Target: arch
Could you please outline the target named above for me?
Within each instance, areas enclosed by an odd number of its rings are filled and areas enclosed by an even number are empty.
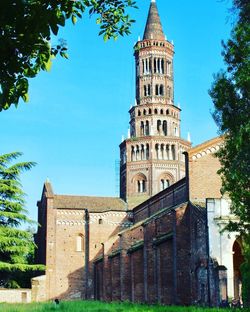
[[[159,94],[160,96],[164,96],[164,86],[162,83],[159,88]]]
[[[151,116],[152,112],[151,107],[149,110],[149,113]]]
[[[148,160],[150,156],[149,148],[149,144],[147,142],[146,147],[146,160]]]
[[[136,160],[139,160],[140,152],[140,150],[139,145],[136,145],[136,149],[135,153],[136,155],[135,156]]]
[[[147,180],[146,176],[142,173],[138,173],[133,177],[132,182],[134,184],[135,188],[135,192],[138,193],[145,193],[147,189]]]
[[[147,115],[147,112],[145,108],[143,111],[143,115]]]
[[[155,95],[158,96],[159,94],[159,86],[157,83],[155,86]]]
[[[158,114],[158,110],[156,108],[154,111],[155,114]]]
[[[161,131],[161,120],[157,120],[157,130],[159,134]]]
[[[84,249],[84,235],[80,233],[80,235],[79,233],[76,237],[76,251],[78,252],[82,252]]]
[[[166,112],[167,115],[169,115],[169,109],[167,109]]]
[[[174,144],[172,145],[171,146],[172,160],[176,160],[176,146]]]
[[[147,96],[147,87],[148,86],[144,85],[144,96]]]
[[[157,144],[159,143],[155,144],[155,147],[156,159],[159,159],[159,144]]]
[[[144,130],[145,130],[144,126],[144,122],[142,120],[141,122],[141,126],[140,127],[142,137],[144,134]]]
[[[244,262],[244,258],[242,252],[242,248],[239,240],[235,240],[235,241],[232,248],[233,258],[233,262],[234,280],[234,298],[237,299],[241,299],[241,292],[242,278],[240,268],[241,264]]]
[[[174,178],[172,174],[168,172],[165,172],[161,174],[158,179],[158,183],[159,191],[161,191],[165,189],[174,183]]]
[[[163,122],[163,133],[166,137],[167,135],[167,122],[165,119]]]
[[[163,109],[161,109],[160,112],[161,115],[163,115]]]
[[[134,146],[131,146],[131,161],[135,161],[135,150]]]
[[[142,111],[138,110],[138,116],[141,116],[141,112]]]
[[[149,128],[149,121],[147,120],[145,124],[145,134],[147,137],[150,133]]]

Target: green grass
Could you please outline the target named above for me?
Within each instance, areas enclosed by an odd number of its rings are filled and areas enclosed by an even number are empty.
[[[52,302],[42,303],[20,304],[12,304],[0,303],[0,312],[43,312],[52,311],[87,312],[125,312],[129,311],[134,312],[198,312],[221,312],[230,311],[227,309],[219,309],[217,308],[213,309],[193,307],[177,307],[155,306],[142,305],[129,303],[107,303],[91,301],[63,301],[57,306]],[[250,311],[249,309],[235,309],[232,311],[240,311],[245,312]]]

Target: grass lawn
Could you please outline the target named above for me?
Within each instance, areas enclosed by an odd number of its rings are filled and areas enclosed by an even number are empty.
[[[136,304],[128,303],[107,303],[91,301],[83,301],[63,302],[63,301],[56,305],[52,302],[42,303],[20,304],[10,304],[0,303],[0,311],[3,312],[43,312],[52,311],[87,312],[125,312],[129,311],[134,312],[194,312],[214,312],[218,311],[222,312],[229,311],[228,309],[221,309],[217,308],[213,309],[193,307],[172,307],[140,305]],[[244,312],[250,311],[249,309],[233,309],[233,311]]]

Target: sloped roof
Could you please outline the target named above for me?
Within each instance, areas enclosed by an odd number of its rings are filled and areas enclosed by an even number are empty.
[[[148,39],[165,40],[165,38],[162,27],[158,11],[155,1],[151,1],[146,25],[144,33],[143,40]]]
[[[189,149],[187,152],[190,157],[196,157],[197,155],[200,156],[215,152],[216,151],[218,150],[220,146],[223,142],[223,137],[218,137],[211,139]]]
[[[54,195],[54,208],[61,209],[82,209],[86,208],[87,209],[91,212],[117,211],[125,211],[127,210],[126,203],[122,200],[120,198],[112,197],[103,197],[81,196],[61,195]]]

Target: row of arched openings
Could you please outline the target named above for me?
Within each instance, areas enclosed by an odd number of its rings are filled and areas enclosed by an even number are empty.
[[[164,115],[164,114],[168,115],[172,115],[173,117],[178,118],[178,114],[173,111],[170,111],[168,108],[166,111],[163,109],[156,109],[152,110],[151,108],[147,109],[144,109],[142,112],[139,108],[137,115],[140,116],[144,115],[144,116],[148,115],[152,115],[153,112],[156,115],[161,114],[159,115]]]
[[[174,144],[156,144],[155,147],[156,158],[160,160],[176,160],[176,148]]]
[[[149,158],[149,144],[140,144],[142,145],[131,146],[131,161],[148,160]]]
[[[163,58],[157,57],[153,57],[155,58],[145,58],[141,60],[142,72],[143,75],[154,74],[166,74],[170,76],[171,74],[171,61],[167,60],[166,60]],[[140,70],[138,70],[138,73],[140,73]]]

